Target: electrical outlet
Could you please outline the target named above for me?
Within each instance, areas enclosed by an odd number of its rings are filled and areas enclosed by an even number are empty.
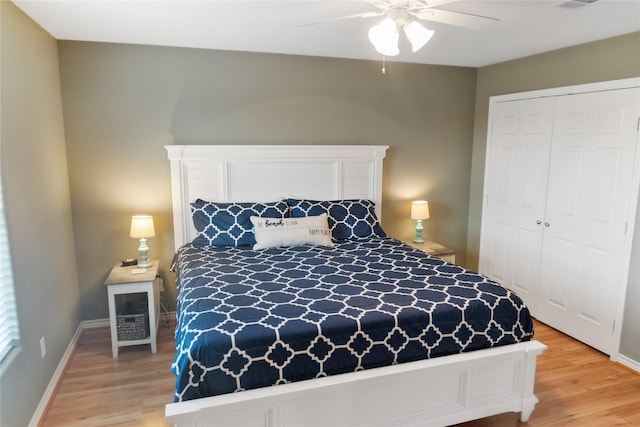
[[[41,358],[44,359],[46,352],[45,338],[43,335],[40,340]]]

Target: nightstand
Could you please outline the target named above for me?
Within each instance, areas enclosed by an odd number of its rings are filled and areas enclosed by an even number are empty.
[[[146,269],[140,269],[135,266],[123,267],[118,264],[113,267],[105,282],[108,292],[109,315],[113,358],[118,358],[118,348],[124,346],[150,344],[152,353],[157,353],[156,333],[159,321],[159,310],[161,281],[156,279],[160,260],[153,260],[150,267]],[[125,313],[127,304],[142,303],[144,308],[143,313]],[[144,329],[140,337],[140,320]]]
[[[455,263],[456,252],[453,250],[438,243],[431,241],[426,241],[423,243],[415,243],[411,240],[403,242],[415,248],[423,251],[431,255],[436,256],[447,262]]]

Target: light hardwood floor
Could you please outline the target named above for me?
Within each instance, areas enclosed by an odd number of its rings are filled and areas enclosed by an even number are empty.
[[[169,370],[174,350],[172,329],[161,324],[158,340],[158,354],[151,354],[148,345],[121,348],[119,358],[112,359],[108,327],[85,330],[52,402],[40,426],[90,427],[109,426],[169,426],[164,419],[164,405],[172,400],[174,380]],[[620,365],[610,362],[608,357],[536,321],[536,339],[550,347],[539,357],[535,391],[540,400],[528,423],[519,423],[518,414],[507,413],[462,424],[458,427],[567,426],[640,426],[640,375]]]

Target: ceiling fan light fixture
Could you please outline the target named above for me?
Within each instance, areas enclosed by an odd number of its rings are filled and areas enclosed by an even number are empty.
[[[371,27],[368,33],[369,39],[373,45],[376,51],[385,56],[395,56],[399,54],[399,50],[398,46],[399,36],[398,27],[395,21],[390,18],[385,18],[382,22]]]
[[[430,40],[434,33],[434,31],[426,28],[418,22],[413,20],[407,25],[405,25],[404,30],[406,36],[410,42],[412,47],[412,51],[415,52],[419,50]]]

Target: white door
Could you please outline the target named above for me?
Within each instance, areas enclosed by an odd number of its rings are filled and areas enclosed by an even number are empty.
[[[495,103],[493,107],[490,152],[488,157],[483,214],[483,225],[480,255],[480,272],[514,291],[523,299],[534,314],[536,310],[538,277],[543,231],[542,221],[544,217],[550,149],[552,136],[553,98],[540,98]]]
[[[556,97],[546,213],[543,221],[544,234],[539,286],[535,314],[538,319],[608,354],[612,353],[613,329],[619,292],[626,280],[622,275],[624,249],[628,223],[634,220],[629,216],[638,196],[632,193],[636,148],[638,144],[638,122],[640,115],[640,89],[636,88]]]

